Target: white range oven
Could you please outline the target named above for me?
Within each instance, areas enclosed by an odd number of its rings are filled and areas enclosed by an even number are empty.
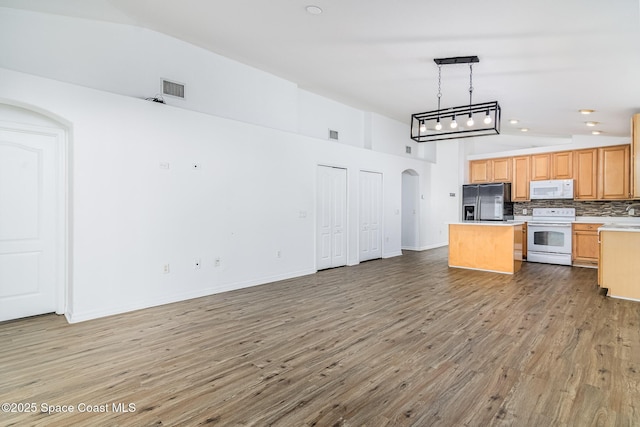
[[[575,220],[575,208],[533,208],[532,217],[531,221],[527,223],[527,261],[532,262],[536,262],[566,265],[571,265],[572,241],[572,224]]]

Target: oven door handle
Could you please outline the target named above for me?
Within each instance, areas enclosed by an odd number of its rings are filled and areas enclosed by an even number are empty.
[[[571,227],[571,223],[540,223],[528,222],[527,224],[528,226],[541,227]]]

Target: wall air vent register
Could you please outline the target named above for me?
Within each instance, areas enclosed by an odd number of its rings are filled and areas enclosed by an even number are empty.
[[[185,95],[184,94],[185,85],[180,83],[175,82],[163,79],[162,80],[162,94],[165,95],[179,98],[184,99]]]

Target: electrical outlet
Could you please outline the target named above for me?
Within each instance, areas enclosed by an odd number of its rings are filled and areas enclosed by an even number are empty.
[[[215,267],[219,267],[221,264],[221,257],[220,259],[219,257],[214,260],[214,265]]]
[[[634,216],[635,214],[635,210],[634,208],[630,208],[628,212],[629,214],[629,216]]]
[[[194,269],[199,270],[201,267],[201,260],[199,258],[194,260]]]
[[[170,265],[168,263],[163,265],[163,274],[168,274],[170,271]]]
[[[527,208],[523,208],[523,215],[527,215],[528,211],[528,210]]]

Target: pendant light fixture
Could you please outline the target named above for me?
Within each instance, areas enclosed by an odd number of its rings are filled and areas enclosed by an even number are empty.
[[[466,57],[438,58],[433,60],[438,66],[438,81],[437,110],[413,114],[411,126],[411,138],[418,142],[422,142],[490,135],[500,134],[500,120],[501,110],[497,101],[473,104],[473,64],[479,62],[478,56],[464,56]],[[454,65],[456,64],[469,64],[470,73],[469,84],[469,104],[463,106],[441,109],[441,74],[443,65]],[[466,118],[466,127],[460,126],[456,120],[457,116]],[[450,120],[448,129],[444,130],[441,120]]]

